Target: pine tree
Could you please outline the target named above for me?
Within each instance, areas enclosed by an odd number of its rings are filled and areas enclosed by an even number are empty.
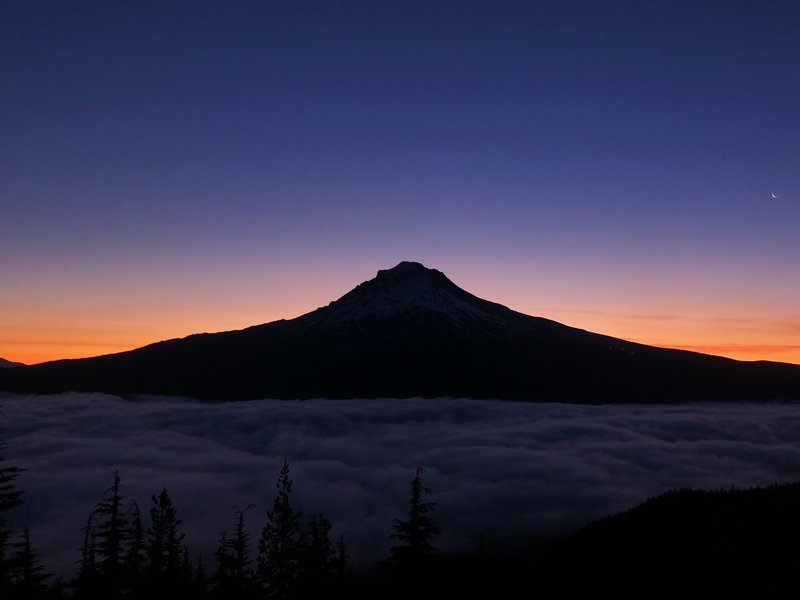
[[[222,531],[215,554],[217,564],[213,579],[214,583],[213,593],[215,597],[224,598],[234,597],[239,598],[251,598],[254,593],[254,587],[249,536],[245,521],[245,513],[254,505],[249,505],[244,509],[235,509],[234,537],[228,537],[227,531]]]
[[[112,600],[120,597],[126,586],[125,577],[126,566],[125,561],[125,545],[127,541],[128,526],[126,517],[124,513],[119,472],[115,471],[112,486],[105,491],[105,496],[102,501],[97,504],[95,511],[95,528],[98,584],[105,598]]]
[[[428,514],[435,508],[435,502],[423,502],[423,494],[431,494],[430,490],[425,486],[423,478],[424,468],[418,467],[414,478],[410,483],[408,520],[395,519],[393,524],[394,532],[390,537],[400,542],[391,548],[390,564],[402,569],[417,568],[424,565],[436,552],[430,540],[440,531]]]
[[[147,577],[150,588],[156,590],[160,593],[178,593],[181,585],[185,583],[185,549],[182,543],[184,535],[177,530],[181,522],[177,517],[177,512],[165,487],[157,496],[153,495],[151,499],[153,504],[150,509],[151,525],[147,532],[147,539],[145,551],[147,559]]]
[[[94,512],[87,519],[86,524],[83,529],[84,537],[81,547],[81,556],[78,574],[73,584],[75,588],[75,598],[82,600],[92,600],[99,597],[97,582],[96,555],[96,545],[95,532],[93,524]]]
[[[128,542],[124,560],[125,568],[125,577],[128,582],[131,589],[134,590],[141,585],[144,574],[146,562],[144,533],[144,529],[142,524],[140,510],[137,502],[133,500],[128,511],[127,521],[128,525],[125,536]]]
[[[344,540],[344,536],[340,535],[336,545],[336,555],[334,559],[334,564],[335,574],[338,579],[343,579],[346,577],[349,565],[349,554]]]
[[[332,568],[335,555],[334,547],[329,538],[331,523],[320,513],[309,516],[301,538],[301,547],[300,566],[303,577],[319,580],[328,579],[332,573]]]
[[[2,513],[21,505],[21,491],[16,488],[15,481],[22,470],[18,467],[6,465],[2,452],[5,448],[5,444],[0,442],[0,593],[1,595],[10,583],[11,575],[11,563],[9,555],[9,540],[11,532],[7,527],[7,523]]]
[[[230,546],[232,557],[232,578],[234,590],[241,596],[247,595],[250,591],[252,587],[252,577],[249,533],[245,525],[245,513],[254,505],[249,505],[242,510],[236,508],[236,518],[235,535],[230,542]]]
[[[300,543],[298,587],[298,595],[302,598],[315,598],[327,591],[335,576],[335,565],[336,553],[329,537],[332,524],[320,513],[309,516],[302,533]]]
[[[230,546],[230,541],[227,536],[227,531],[223,530],[220,535],[215,553],[216,567],[212,578],[213,584],[212,597],[224,599],[231,596],[231,592],[233,576],[233,558]]]
[[[11,558],[12,568],[12,578],[13,592],[12,597],[22,600],[33,600],[42,598],[46,589],[45,581],[48,577],[40,563],[36,554],[31,545],[29,529],[25,524],[20,540],[14,546],[14,552]]]
[[[301,513],[292,508],[290,501],[292,482],[289,476],[289,464],[285,458],[277,483],[278,493],[273,503],[272,509],[267,512],[267,521],[263,529],[259,542],[259,550],[257,562],[257,573],[259,582],[268,597],[283,600],[292,597],[298,572],[298,549]]]

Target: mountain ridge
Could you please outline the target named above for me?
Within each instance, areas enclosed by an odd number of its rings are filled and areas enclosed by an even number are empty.
[[[198,334],[159,342],[125,352],[90,358],[56,361],[0,372],[0,389],[25,393],[96,391],[121,394],[156,394],[190,396],[219,400],[261,398],[457,396],[542,401],[597,402],[674,402],[690,400],[800,400],[800,366],[767,362],[745,362],[680,350],[656,348],[578,329],[540,317],[527,315],[476,296],[454,284],[443,272],[412,262],[401,262],[322,307],[293,319],[273,321],[239,330]]]

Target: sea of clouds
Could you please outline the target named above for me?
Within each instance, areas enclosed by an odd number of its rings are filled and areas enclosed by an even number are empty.
[[[442,531],[436,545],[446,552],[472,551],[482,535],[494,550],[562,535],[592,520],[628,508],[661,491],[680,487],[713,488],[772,484],[800,480],[800,404],[590,405],[542,404],[456,399],[257,401],[210,404],[190,400],[148,397],[131,400],[100,394],[69,394],[54,396],[0,396],[6,461],[25,469],[17,484],[25,491],[24,504],[10,515],[14,525],[30,524],[32,540],[49,570],[70,576],[74,571],[84,522],[119,469],[126,498],[139,501],[146,524],[151,495],[167,487],[177,507],[192,554],[210,564],[220,531],[233,526],[234,507],[256,506],[247,513],[252,539],[256,541],[276,492],[275,482],[284,457],[290,461],[294,505],[306,513],[322,511],[334,523],[334,535],[344,534],[355,562],[366,566],[386,557],[393,519],[406,511],[408,487],[417,466],[422,466],[436,506],[434,516]]]

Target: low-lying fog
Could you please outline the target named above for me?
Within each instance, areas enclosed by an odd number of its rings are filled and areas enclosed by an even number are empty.
[[[386,556],[393,519],[406,511],[408,485],[416,466],[422,466],[437,507],[433,515],[443,531],[436,544],[443,551],[472,551],[483,534],[490,549],[503,549],[524,535],[532,542],[565,533],[584,523],[630,507],[659,492],[678,487],[713,488],[772,484],[800,479],[800,404],[723,404],[590,406],[445,399],[371,400],[255,401],[215,404],[164,398],[142,398],[134,402],[107,395],[72,394],[55,396],[0,398],[7,462],[26,469],[16,482],[25,491],[24,504],[10,515],[13,526],[30,525],[32,540],[48,570],[72,576],[81,540],[81,527],[119,468],[126,498],[138,500],[146,524],[151,495],[166,485],[176,505],[194,559],[201,553],[207,566],[213,564],[213,548],[221,530],[233,526],[234,508],[256,504],[247,514],[254,547],[275,493],[275,481],[284,457],[290,460],[294,505],[306,513],[323,511],[334,524],[334,534],[343,533],[354,561],[365,566]]]

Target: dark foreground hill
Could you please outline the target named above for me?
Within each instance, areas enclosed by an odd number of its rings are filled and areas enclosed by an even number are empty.
[[[385,576],[359,580],[350,597],[499,599],[608,597],[613,598],[780,598],[797,596],[797,575],[800,564],[800,483],[763,488],[712,491],[686,490],[667,492],[628,511],[594,522],[568,538],[526,552],[498,555],[489,554],[440,559],[430,564],[423,576],[414,579]]]
[[[551,401],[602,402],[628,401],[643,402],[706,400],[800,400],[800,366],[766,362],[749,363],[701,354],[651,347],[573,328],[542,318],[529,316],[476,297],[455,285],[442,272],[406,261],[353,289],[335,302],[300,317],[228,332],[196,335],[157,343],[127,352],[77,360],[64,360],[0,371],[0,389],[24,393],[52,393],[68,391],[99,391],[118,394],[156,394],[192,396],[205,399],[450,396]]]
[[[800,566],[800,483],[745,490],[710,491],[686,490],[669,492],[648,501],[627,512],[593,523],[556,547],[539,565],[548,580],[561,584],[565,591],[599,589],[624,591],[630,594],[652,595],[659,594],[720,596],[773,598],[797,594],[797,573]],[[580,577],[570,577],[570,573],[581,573]]]

